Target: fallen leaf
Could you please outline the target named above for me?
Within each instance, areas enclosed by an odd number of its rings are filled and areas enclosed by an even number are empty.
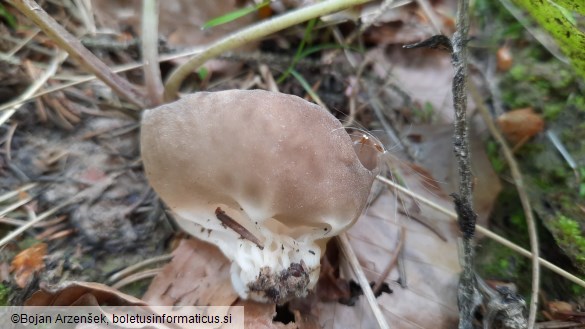
[[[513,57],[510,48],[506,46],[499,48],[496,54],[497,62],[497,69],[502,72],[505,72],[509,70],[513,64]]]
[[[506,112],[497,118],[497,122],[501,130],[509,141],[516,144],[526,140],[541,132],[544,128],[544,121],[540,115],[534,112],[532,108],[524,108]]]
[[[451,58],[448,53],[436,50],[420,49],[406,49],[396,46],[385,49],[377,48],[371,50],[366,53],[366,60],[372,62],[374,73],[385,81],[392,76],[390,82],[409,96],[414,104],[418,104],[422,107],[430,106],[433,112],[433,118],[440,122],[453,122],[453,112],[452,91],[453,68],[451,62]]]
[[[348,300],[351,296],[349,284],[347,280],[340,278],[339,267],[340,260],[339,249],[332,239],[327,245],[325,254],[321,260],[321,269],[319,279],[316,288],[316,293],[320,301],[337,301],[341,299]]]
[[[161,272],[155,277],[142,299],[152,305],[162,305],[199,306],[204,305],[227,306],[231,305],[239,298],[232,286],[230,276],[230,262],[223,255],[217,247],[208,243],[193,238],[182,240],[179,245],[173,253],[173,260],[163,268]]]
[[[134,297],[123,293],[115,289],[100,283],[90,282],[72,281],[53,286],[49,286],[41,284],[41,290],[36,292],[25,302],[25,306],[90,306],[105,305],[128,306],[142,306],[147,304],[143,301]]]
[[[453,155],[452,144],[453,125],[445,125],[435,124],[433,125],[416,125],[409,128],[407,137],[410,141],[414,151],[417,155],[416,162],[432,176],[434,180],[426,179],[422,181],[434,182],[437,187],[443,190],[452,192],[457,190],[459,179],[456,160]],[[473,127],[469,133],[469,138],[472,157],[472,170],[475,179],[475,183],[473,191],[474,209],[478,215],[478,224],[486,226],[493,207],[502,188],[500,180],[491,163],[486,153],[484,143]],[[424,178],[428,174],[421,173]]]
[[[255,15],[247,15],[231,22],[208,29],[202,30],[203,25],[209,20],[237,10],[243,1],[238,0],[218,0],[214,1],[198,0],[168,0],[159,5],[159,33],[171,46],[186,46],[199,47],[209,44],[230,33],[237,31],[253,22]],[[96,20],[104,27],[117,31],[122,31],[130,26],[139,36],[141,28],[141,9],[143,0],[128,0],[124,1],[114,0],[93,0],[92,4]],[[211,72],[223,71],[231,71],[240,67],[240,65],[223,61],[214,60],[204,65]],[[256,42],[250,42],[239,50],[250,51],[255,48]]]
[[[394,254],[398,236],[402,226],[407,229],[403,248],[406,277],[400,278],[397,268],[393,269],[384,281],[389,284],[393,292],[384,294],[377,298],[383,314],[392,326],[398,328],[452,328],[457,325],[458,315],[456,299],[457,285],[460,270],[456,240],[458,236],[457,225],[452,219],[423,205],[418,205],[422,215],[433,220],[447,240],[443,240],[427,227],[408,217],[398,213],[396,197],[386,190],[348,232],[349,239],[369,281],[376,281]],[[320,323],[325,328],[363,328],[376,326],[374,318],[362,295],[354,307],[331,303],[323,303],[319,305]],[[414,171],[405,171],[401,177],[408,185],[409,189],[446,208],[452,209],[452,201],[443,193],[438,194],[425,188],[425,184]],[[353,277],[350,270],[343,271],[347,277]],[[399,286],[398,281],[408,284],[406,288]],[[342,264],[342,269],[348,269],[348,264]]]
[[[44,268],[44,258],[47,252],[47,245],[44,243],[38,243],[22,251],[14,257],[11,264],[10,271],[13,272],[13,276],[16,283],[20,288],[26,287],[33,275]]]

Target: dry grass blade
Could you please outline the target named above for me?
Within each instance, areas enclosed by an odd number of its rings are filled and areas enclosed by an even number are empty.
[[[133,85],[126,80],[117,75],[104,63],[86,48],[81,43],[78,38],[74,37],[41,8],[35,1],[29,0],[15,0],[11,2],[17,9],[37,25],[63,49],[67,52],[88,70],[98,77],[118,94],[126,100],[143,109],[142,96]]]
[[[10,110],[15,106],[20,106],[25,102],[71,87],[75,86],[98,79],[96,76],[82,76],[73,81],[52,87],[47,88],[42,91],[34,91],[26,97],[20,97],[17,99],[0,105],[0,112]],[[159,63],[178,59],[195,55],[201,52],[201,49],[197,48],[183,51],[171,54],[162,55],[158,60]],[[121,65],[112,69],[113,73],[120,73],[125,72],[143,67],[145,63],[128,63],[130,64]],[[36,90],[37,90],[41,87],[39,86]]]
[[[6,193],[2,195],[0,195],[0,202],[3,202],[19,195],[29,190],[37,185],[36,183],[32,183],[23,186],[12,191]]]
[[[91,198],[98,194],[102,193],[105,189],[113,183],[116,177],[121,174],[117,173],[112,175],[100,183],[88,188],[65,201],[44,212],[27,222],[27,224],[22,226],[6,235],[0,242],[0,248],[1,248],[10,241],[41,221],[52,215],[62,208],[71,204],[87,198]]]
[[[172,259],[174,255],[168,254],[169,255],[164,255],[151,258],[145,260],[128,267],[122,270],[117,272],[109,277],[107,280],[109,282],[115,282],[141,268],[155,263],[168,261]]]
[[[390,328],[385,318],[382,313],[378,303],[369,283],[353,250],[346,233],[343,233],[337,237],[342,251],[355,274],[364,294],[377,322],[380,329],[388,329]]]
[[[539,255],[539,245],[535,221],[530,201],[525,189],[522,174],[512,152],[504,138],[496,126],[488,110],[485,106],[477,88],[473,83],[469,83],[469,89],[482,117],[488,128],[491,134],[500,146],[508,165],[522,205],[526,219],[532,255],[531,254],[532,266],[532,288],[529,315],[528,324],[528,328],[533,328],[536,320],[540,280]]]
[[[243,45],[253,40],[257,40],[271,34],[297,24],[334,12],[353,6],[356,6],[372,0],[327,0],[329,1],[320,2],[310,6],[306,6],[272,19],[250,26],[219,40],[208,47],[204,51],[192,58],[184,64],[177,68],[168,79],[165,85],[165,100],[169,101],[176,98],[180,87],[184,79],[192,72],[208,60],[220,54]]]
[[[136,273],[125,278],[112,285],[112,288],[116,289],[120,289],[120,288],[132,283],[145,279],[149,278],[154,277],[162,271],[161,267],[156,269],[151,269]]]
[[[412,197],[434,209],[443,213],[455,220],[457,215],[454,211],[444,208],[425,198],[418,195],[382,176],[377,176],[378,180],[390,186],[403,193]],[[500,236],[486,228],[480,225],[476,225],[477,232],[495,241],[528,258],[532,258],[532,253],[529,251],[506,239]],[[540,265],[575,283],[585,288],[585,281],[574,275],[566,271],[544,259],[539,257],[538,260]]]
[[[398,260],[403,248],[406,235],[406,230],[404,226],[401,226],[400,234],[398,244],[395,249],[394,253],[391,258],[386,267],[373,286],[372,290],[375,294],[379,293],[380,289],[381,289],[385,279],[386,279],[396,264]],[[405,277],[404,275],[400,277]]]
[[[48,67],[46,71],[25,90],[25,92],[12,102],[10,103],[5,112],[0,115],[0,125],[3,125],[33,94],[40,89],[45,82],[51,77],[55,74],[59,66],[67,57],[67,53],[61,51],[57,56],[53,58]]]
[[[0,216],[3,216],[24,205],[29,202],[34,198],[31,197],[27,197],[15,203],[10,205],[4,209],[2,210],[0,210]]]
[[[142,6],[143,6],[142,17],[142,55],[144,63],[144,76],[147,94],[150,99],[150,106],[157,106],[163,103],[163,87],[158,58],[158,12],[159,4],[158,0],[144,0]]]

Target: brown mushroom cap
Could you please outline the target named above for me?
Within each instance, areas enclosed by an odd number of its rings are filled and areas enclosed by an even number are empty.
[[[213,212],[219,207],[252,233],[262,235],[263,230],[257,227],[265,225],[282,234],[289,234],[293,239],[311,242],[336,235],[348,228],[359,216],[366,202],[375,175],[360,162],[350,138],[338,120],[322,108],[295,96],[259,90],[229,90],[218,92],[200,92],[145,112],[142,119],[141,150],[146,174],[153,188],[174,212],[207,228],[205,222],[217,221]]]
[[[288,226],[312,225],[319,218],[330,217],[339,218],[340,226],[348,226],[360,214],[367,199],[374,176],[358,160],[350,138],[337,119],[320,107],[295,96],[259,90],[229,90],[218,92],[203,92],[190,95],[178,101],[146,112],[143,117],[141,142],[144,165],[151,185],[171,208],[188,206],[197,197],[206,197],[205,203],[224,203],[226,194],[242,199],[243,203],[267,211],[263,216],[276,218]]]

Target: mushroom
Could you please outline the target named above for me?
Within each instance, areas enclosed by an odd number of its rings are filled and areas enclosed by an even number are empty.
[[[200,92],[145,112],[142,119],[141,150],[146,175],[152,187],[173,212],[180,227],[195,237],[216,245],[231,262],[231,277],[234,288],[242,298],[265,302],[283,303],[295,297],[303,297],[315,286],[319,276],[320,260],[327,240],[348,229],[362,212],[375,176],[378,161],[371,154],[380,156],[382,149],[369,138],[361,138],[353,142],[339,121],[323,108],[295,96],[259,90],[228,90],[219,92]],[[363,153],[367,159],[362,163],[358,155]]]

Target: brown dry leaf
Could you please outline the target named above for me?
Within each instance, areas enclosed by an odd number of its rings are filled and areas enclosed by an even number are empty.
[[[339,267],[340,258],[338,245],[332,240],[327,245],[325,255],[324,254],[321,260],[321,268],[318,282],[315,293],[320,301],[336,301],[342,299],[347,300],[351,297],[351,293],[348,281],[340,278]]]
[[[103,284],[92,282],[87,282],[73,281],[50,287],[41,286],[41,290],[36,292],[25,302],[25,306],[89,306],[106,305],[129,306],[141,306],[146,305],[146,303],[132,296],[123,293],[117,290]]]
[[[44,258],[47,253],[47,245],[44,243],[38,243],[22,251],[14,257],[11,264],[10,271],[13,272],[13,276],[16,283],[20,288],[24,288],[26,286],[33,275],[44,268]]]
[[[417,160],[421,166],[427,169],[444,191],[456,191],[458,184],[458,177],[456,161],[452,149],[452,137],[453,129],[452,125],[442,125],[434,124],[413,126],[409,129],[408,136],[417,155]],[[472,155],[472,171],[475,180],[473,192],[474,206],[475,210],[478,215],[478,224],[486,226],[488,218],[501,189],[501,182],[490,161],[485,151],[485,146],[473,127],[470,131],[470,146]]]
[[[450,55],[446,52],[437,50],[417,49],[405,49],[396,46],[388,48],[388,51],[378,48],[369,51],[366,55],[367,60],[373,63],[373,69],[376,75],[386,81],[390,75],[392,77],[391,82],[411,97],[412,101],[422,107],[432,106],[434,118],[439,122],[449,123],[453,121],[452,88],[453,71]]]
[[[193,238],[182,240],[177,248],[173,253],[174,257],[155,278],[144,296],[143,300],[152,305],[201,306],[205,305],[226,306],[232,305],[239,296],[232,287],[230,276],[230,263],[216,247],[208,243]]]
[[[202,26],[209,20],[226,14],[238,9],[242,2],[241,0],[217,0],[213,1],[203,0],[168,0],[161,3],[159,7],[159,34],[173,46],[186,46],[199,47],[204,46],[232,32],[237,31],[253,22],[255,15],[248,15],[231,22],[208,29],[202,31]],[[141,7],[143,0],[93,0],[92,4],[97,21],[104,27],[109,28],[114,31],[123,31],[130,26],[139,36],[141,28]],[[240,67],[236,64],[217,61],[212,61],[205,66],[211,71],[224,71]],[[242,49],[250,51],[255,48],[256,43],[251,42]]]
[[[499,117],[497,118],[497,122],[501,130],[509,141],[516,144],[526,140],[541,132],[544,128],[544,121],[540,115],[534,112],[532,108],[523,108],[504,113]]]
[[[497,62],[497,69],[502,72],[505,72],[509,70],[513,64],[513,57],[510,49],[507,45],[503,47],[499,48],[496,54]]]
[[[305,329],[298,326],[293,322],[286,324],[279,322],[273,322],[273,319],[276,314],[275,304],[266,304],[249,301],[240,301],[233,306],[244,306],[244,328],[247,329]]]
[[[399,278],[398,270],[394,268],[385,280],[394,292],[390,294],[382,294],[378,299],[383,313],[391,325],[396,328],[451,328],[456,327],[458,316],[456,297],[458,277],[460,271],[456,241],[458,236],[457,224],[445,215],[437,212],[423,205],[419,205],[422,216],[430,218],[448,241],[443,240],[424,225],[397,212],[395,196],[387,190],[378,199],[348,232],[349,239],[369,281],[376,281],[394,254],[401,225],[406,228],[404,247],[404,260],[406,271],[406,278],[399,279],[407,282],[407,287],[403,288],[396,282]],[[331,303],[320,305],[321,325],[325,328],[368,328],[375,327],[374,319],[362,295],[355,306],[351,307]],[[449,209],[453,208],[451,201],[444,193],[440,194],[427,190],[416,172],[404,170],[401,178],[408,184],[409,189]],[[402,198],[406,202],[413,202],[407,198]],[[342,264],[342,269],[350,267]],[[352,273],[346,269],[345,273]]]

